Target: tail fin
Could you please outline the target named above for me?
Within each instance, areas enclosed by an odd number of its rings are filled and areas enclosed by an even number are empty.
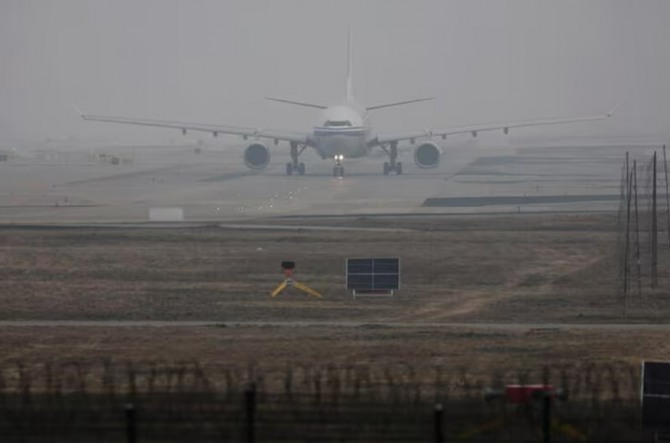
[[[346,99],[349,103],[354,101],[353,90],[352,67],[352,45],[351,28],[348,29],[347,56],[348,57],[347,64],[347,68],[346,91]]]

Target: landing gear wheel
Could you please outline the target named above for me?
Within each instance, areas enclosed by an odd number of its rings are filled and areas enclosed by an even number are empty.
[[[291,176],[293,173],[293,165],[291,163],[287,163],[286,166],[286,175]]]
[[[396,174],[398,175],[402,175],[402,164],[401,162],[397,162],[396,165]]]
[[[343,177],[344,175],[344,170],[343,166],[339,166],[337,165],[333,167],[333,176],[336,177]]]
[[[298,166],[298,171],[300,176],[305,175],[305,169],[306,171],[305,165],[304,163],[300,163]]]
[[[385,175],[389,175],[390,170],[390,166],[388,162],[385,162],[383,165],[383,174]]]
[[[344,176],[344,168],[345,167],[341,166],[339,168],[339,176],[340,178]]]

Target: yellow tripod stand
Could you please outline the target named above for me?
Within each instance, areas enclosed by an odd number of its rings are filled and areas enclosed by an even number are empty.
[[[276,289],[272,292],[271,296],[274,297],[278,295],[288,287],[292,286],[301,291],[309,295],[314,297],[321,298],[321,294],[305,285],[290,278],[288,278],[281,283],[280,283]]]
[[[284,271],[285,276],[285,280],[279,284],[275,290],[271,293],[271,297],[275,297],[289,287],[294,287],[299,290],[313,297],[322,298],[321,294],[305,285],[293,279],[293,275],[295,266],[294,262],[287,261],[282,263],[282,267]]]

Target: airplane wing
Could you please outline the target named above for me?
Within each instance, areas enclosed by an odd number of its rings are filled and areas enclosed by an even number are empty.
[[[250,127],[223,125],[206,124],[183,122],[132,118],[87,114],[75,107],[79,113],[82,119],[86,120],[156,127],[179,129],[184,135],[188,131],[193,131],[208,132],[216,136],[220,134],[237,135],[246,138],[248,137],[272,139],[278,141],[285,141],[311,145],[309,134],[305,133],[279,131]]]
[[[368,141],[368,145],[373,146],[394,142],[437,136],[444,138],[449,135],[464,134],[470,134],[475,138],[479,132],[501,130],[506,134],[513,128],[549,125],[555,125],[573,123],[607,119],[613,116],[614,112],[618,105],[605,114],[593,116],[551,119],[519,121],[473,125],[464,126],[440,129],[428,129],[399,133],[378,133],[372,136]]]
[[[366,110],[370,111],[385,108],[404,105],[414,103],[432,100],[435,98],[433,97],[429,97],[425,98],[419,98],[396,102],[381,104],[376,105],[367,107]]]

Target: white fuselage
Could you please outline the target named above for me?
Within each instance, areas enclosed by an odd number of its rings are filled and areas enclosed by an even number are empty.
[[[371,151],[367,143],[370,132],[370,121],[366,109],[352,102],[348,102],[341,105],[331,106],[323,110],[314,129],[314,147],[322,158],[334,158],[340,155],[346,158],[354,158],[366,156]]]

